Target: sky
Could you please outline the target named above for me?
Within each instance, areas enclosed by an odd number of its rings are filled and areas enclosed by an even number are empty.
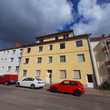
[[[75,34],[80,34],[91,33],[92,36],[98,36],[102,34],[110,34],[110,0],[0,0],[0,49],[14,46],[16,41],[17,42],[24,44],[30,43],[35,41],[35,37],[42,35],[43,35],[56,32],[65,31],[72,29],[73,30]]]

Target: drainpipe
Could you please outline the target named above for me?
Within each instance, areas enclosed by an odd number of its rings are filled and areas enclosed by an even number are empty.
[[[92,51],[90,43],[90,40],[88,36],[87,42],[88,40],[88,45],[89,49],[90,57],[92,65],[93,74],[93,78],[94,88],[98,88],[97,87],[96,75],[95,68],[93,60]]]

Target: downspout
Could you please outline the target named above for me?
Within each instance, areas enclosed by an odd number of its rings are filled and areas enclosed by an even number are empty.
[[[90,57],[92,66],[93,74],[93,78],[94,88],[98,88],[97,87],[96,75],[95,68],[93,60],[92,51],[90,43],[90,41],[89,37],[87,38],[89,50],[90,55],[89,53]]]

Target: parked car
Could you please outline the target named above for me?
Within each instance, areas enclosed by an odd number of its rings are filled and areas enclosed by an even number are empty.
[[[1,76],[0,77],[0,84],[6,84],[4,85],[12,84],[16,84],[16,83],[18,79],[18,75],[14,74],[6,74]]]
[[[74,95],[79,96],[85,93],[85,90],[83,85],[78,81],[69,80],[65,80],[59,83],[53,84],[52,84],[49,89],[50,91],[55,92],[69,93]]]
[[[25,78],[24,79],[17,82],[16,85],[17,87],[21,87],[19,86],[24,87],[28,87],[33,89],[36,88],[41,88],[45,86],[45,82],[43,80],[29,77]]]

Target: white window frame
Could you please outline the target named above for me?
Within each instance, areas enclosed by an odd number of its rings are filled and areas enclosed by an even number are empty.
[[[60,79],[66,79],[67,75],[66,70],[60,70]]]
[[[73,70],[73,79],[79,80],[80,78],[81,80],[81,71],[79,70]],[[77,74],[76,75],[76,73],[77,73]]]

